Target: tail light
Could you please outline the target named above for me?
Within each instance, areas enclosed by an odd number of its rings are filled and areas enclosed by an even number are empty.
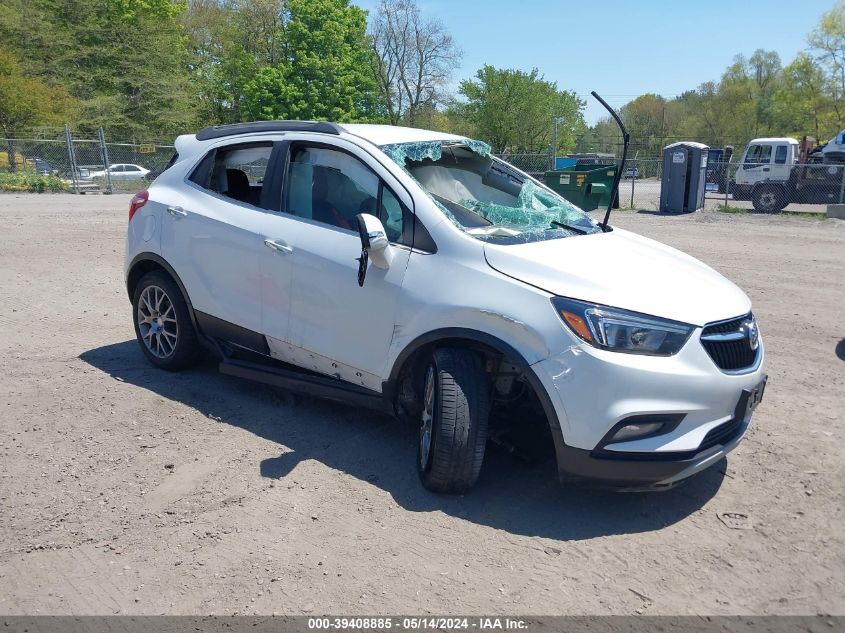
[[[131,200],[129,208],[129,213],[128,217],[130,222],[137,211],[146,204],[149,198],[148,191],[144,190],[135,194]]]

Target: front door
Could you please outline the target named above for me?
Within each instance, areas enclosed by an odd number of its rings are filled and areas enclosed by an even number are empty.
[[[291,145],[282,198],[283,212],[266,217],[265,237],[283,251],[270,254],[269,247],[262,261],[292,269],[288,319],[275,320],[275,296],[265,296],[264,329],[272,354],[281,360],[378,391],[385,375],[388,352],[394,331],[396,308],[411,248],[401,245],[405,241],[403,217],[408,211],[363,156],[356,156],[353,148],[298,142]],[[394,245],[395,257],[389,270],[379,269],[370,264],[364,286],[358,286],[357,275],[361,245],[357,230],[356,215],[363,212],[380,216]]]
[[[737,184],[749,185],[753,185],[771,178],[772,146],[768,144],[753,144],[748,147],[742,164],[739,169],[736,178]]]
[[[688,176],[689,150],[683,147],[679,147],[672,150],[672,160],[667,181],[667,186],[669,186],[668,201],[668,208],[676,212],[686,211],[687,206]]]

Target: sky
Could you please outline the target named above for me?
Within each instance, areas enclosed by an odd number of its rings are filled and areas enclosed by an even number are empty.
[[[456,71],[451,88],[455,90],[460,79],[470,78],[485,63],[501,68],[528,70],[536,66],[545,79],[556,82],[559,89],[573,90],[588,103],[584,114],[590,125],[607,113],[589,94],[594,89],[615,108],[644,93],[657,93],[669,99],[708,80],[717,81],[737,53],[749,56],[758,48],[777,51],[784,66],[806,47],[806,36],[817,24],[821,15],[835,5],[834,0],[603,0],[599,2],[583,0],[417,0],[424,15],[443,21],[464,53],[462,66]],[[353,0],[355,4],[373,13],[379,0]]]

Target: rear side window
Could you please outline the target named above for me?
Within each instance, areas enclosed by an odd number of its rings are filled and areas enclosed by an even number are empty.
[[[273,147],[271,142],[262,143],[242,144],[221,147],[211,151],[200,163],[191,175],[189,179],[200,187],[236,201],[262,207],[262,193]]]
[[[775,158],[775,164],[786,164],[787,160],[787,154],[788,146],[784,145],[780,145],[776,147]]]

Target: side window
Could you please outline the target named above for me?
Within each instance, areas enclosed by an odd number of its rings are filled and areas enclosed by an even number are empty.
[[[126,165],[125,167],[125,171],[130,172],[136,172],[141,171],[139,167],[135,165]]]
[[[360,213],[376,213],[380,186],[379,178],[364,164],[352,156],[343,152],[320,147],[293,147],[286,180],[283,210],[290,214],[350,230],[357,230],[356,216]]]
[[[111,170],[111,171],[116,172],[124,172],[125,170],[124,166],[122,165],[115,165]]]
[[[385,228],[388,239],[392,242],[403,242],[404,218],[404,211],[402,205],[388,188],[382,186],[382,202],[380,210],[379,217]]]
[[[780,145],[776,147],[775,160],[775,164],[786,164],[787,158],[787,154],[788,146],[784,145]]]
[[[746,165],[750,165],[758,161],[755,158],[759,155],[760,147],[759,145],[750,145],[747,150],[743,164]]]
[[[772,147],[768,145],[751,145],[748,149],[744,163],[748,165],[767,164],[771,162]]]
[[[200,186],[228,198],[256,206],[261,206],[261,194],[272,151],[272,142],[242,144],[219,147],[208,154],[192,173],[190,180]]]

